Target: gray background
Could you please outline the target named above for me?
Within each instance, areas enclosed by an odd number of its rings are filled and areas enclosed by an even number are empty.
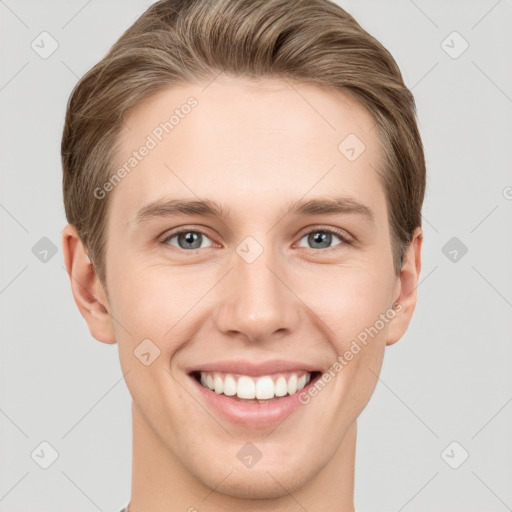
[[[512,341],[512,174],[511,170],[512,100],[512,4],[511,0],[452,1],[400,0],[392,1],[342,1],[338,2],[392,52],[415,95],[428,164],[428,184],[424,210],[424,252],[418,307],[406,337],[387,350],[379,385],[359,421],[355,501],[358,511],[403,511],[500,512],[512,509]],[[147,0],[40,1],[0,0],[1,29],[0,130],[2,186],[0,200],[0,217],[2,240],[0,286],[1,318],[0,511],[118,511],[129,500],[131,467],[131,398],[122,379],[116,345],[106,346],[92,338],[74,303],[63,263],[59,236],[65,224],[61,195],[60,144],[66,101],[77,79],[104,55],[108,48],[151,2]],[[30,45],[46,30],[60,45],[53,54],[44,60]],[[46,440],[59,454],[48,470],[40,467],[51,455],[39,445]]]

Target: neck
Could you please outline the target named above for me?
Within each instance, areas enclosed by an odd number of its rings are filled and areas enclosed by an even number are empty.
[[[198,512],[236,512],[240,510],[247,512],[290,512],[299,510],[328,510],[334,512],[354,512],[353,499],[356,436],[357,428],[355,423],[351,426],[335,454],[316,476],[304,486],[292,494],[283,489],[283,496],[261,500],[253,500],[243,499],[223,494],[204,485],[177,459],[132,403],[133,450],[132,467],[132,492],[128,512],[173,512],[177,511]]]

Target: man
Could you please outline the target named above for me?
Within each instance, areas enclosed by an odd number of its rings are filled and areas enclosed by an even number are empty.
[[[414,100],[390,54],[347,13],[330,1],[238,0],[163,0],[152,5],[125,33],[102,60],[80,80],[69,101],[62,144],[65,207],[69,224],[63,232],[64,256],[75,300],[94,337],[103,343],[117,343],[125,381],[132,396],[133,438],[132,494],[127,511],[352,511],[357,419],[375,388],[386,347],[403,337],[414,311],[421,263],[421,210],[425,187],[425,162],[415,117]]]

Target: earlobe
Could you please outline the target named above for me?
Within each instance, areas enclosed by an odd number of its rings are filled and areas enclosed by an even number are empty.
[[[404,255],[404,261],[400,276],[400,295],[396,301],[398,304],[394,309],[395,315],[390,324],[386,341],[386,345],[391,345],[397,342],[406,332],[412,318],[413,313],[415,309],[417,300],[417,288],[419,281],[419,277],[421,270],[421,251],[423,238],[423,234],[421,228],[417,227],[413,234],[413,237]]]
[[[69,278],[74,299],[82,315],[86,321],[92,336],[100,342],[111,344],[116,342],[115,336],[109,310],[108,300],[102,285],[84,246],[74,226],[68,224],[64,229],[62,235],[62,241],[64,261]]]

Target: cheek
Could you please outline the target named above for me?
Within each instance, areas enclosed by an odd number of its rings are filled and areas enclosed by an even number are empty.
[[[386,273],[375,271],[371,272],[366,268],[342,267],[334,268],[330,267],[326,272],[312,272],[308,278],[301,277],[301,296],[306,304],[326,325],[327,333],[338,352],[346,350],[348,345],[361,333],[367,332],[379,319],[381,314],[386,312],[390,306],[389,301],[391,286],[391,282]],[[379,336],[385,332],[387,325],[383,328],[379,322]]]
[[[201,295],[198,289],[187,287],[187,278],[175,268],[159,269],[133,264],[124,266],[118,265],[109,275],[113,298],[111,308],[118,345],[120,362],[130,394],[143,414],[156,426],[160,420],[157,413],[167,399],[165,389],[174,389],[174,403],[186,403],[187,396],[181,396],[181,388],[175,384],[169,363],[188,338],[186,327],[189,313]]]
[[[158,338],[162,338],[173,325],[189,311],[204,291],[201,279],[194,278],[186,270],[175,267],[158,267],[160,268],[134,263],[113,270],[110,276],[115,299],[112,309],[112,313],[125,323],[128,331],[146,335],[152,333]]]
[[[152,367],[169,369],[172,358],[193,336],[207,318],[205,311],[211,298],[208,293],[220,278],[212,272],[203,272],[192,266],[145,265],[132,264],[124,267],[119,266],[111,272],[110,279],[113,296],[111,312],[115,319],[114,323],[121,361],[125,369],[134,363],[134,353],[143,341],[148,339],[158,347],[159,355]],[[151,348],[152,344],[145,342]]]

